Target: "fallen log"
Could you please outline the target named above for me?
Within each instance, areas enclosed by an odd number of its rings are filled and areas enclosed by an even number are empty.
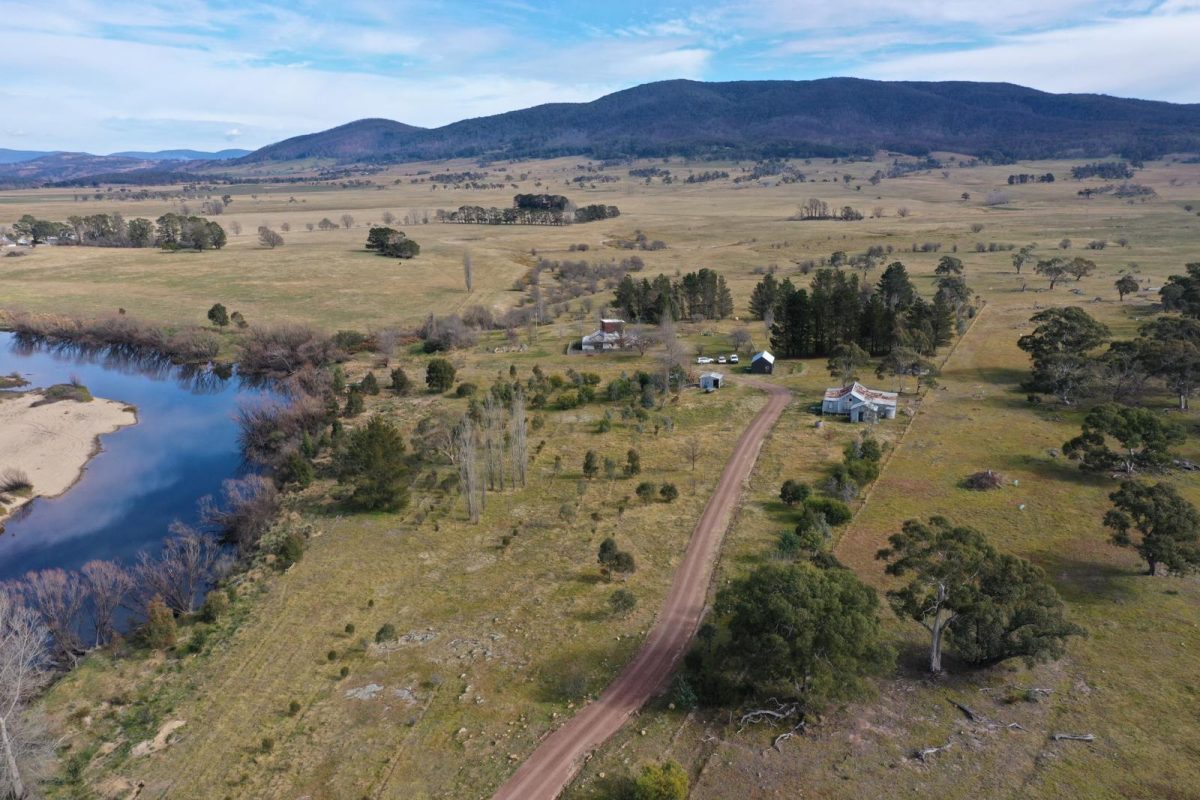
[[[1092,734],[1082,734],[1056,733],[1051,737],[1054,741],[1067,740],[1090,742],[1095,741],[1095,736]]]

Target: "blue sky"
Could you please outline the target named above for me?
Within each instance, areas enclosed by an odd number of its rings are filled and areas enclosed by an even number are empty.
[[[584,101],[640,83],[671,78],[710,80],[799,79],[844,75],[883,79],[1009,81],[1052,91],[1091,92],[1200,103],[1200,0],[714,0],[707,2],[464,0],[339,0],[331,2],[60,0],[0,0],[5,29],[0,49],[0,148],[110,151],[130,149],[254,147],[370,115],[427,126],[553,101]]]

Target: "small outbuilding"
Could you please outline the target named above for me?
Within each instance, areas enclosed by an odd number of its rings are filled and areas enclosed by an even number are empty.
[[[775,357],[769,352],[764,350],[753,355],[751,360],[750,369],[750,373],[761,374],[772,374]]]
[[[706,392],[711,392],[724,386],[724,374],[717,372],[707,372],[700,375],[700,388]]]
[[[881,419],[895,419],[898,393],[870,389],[857,382],[849,386],[826,389],[822,404],[822,413],[847,416],[851,422],[874,422]]]

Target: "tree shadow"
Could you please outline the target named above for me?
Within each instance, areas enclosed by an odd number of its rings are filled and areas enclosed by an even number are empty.
[[[1078,605],[1090,605],[1128,602],[1134,598],[1135,594],[1128,581],[1139,573],[1117,565],[1101,562],[1083,560],[1058,553],[1040,554],[1035,560],[1045,571],[1064,600]]]

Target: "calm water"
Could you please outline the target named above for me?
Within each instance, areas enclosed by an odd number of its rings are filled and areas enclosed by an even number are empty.
[[[207,494],[218,494],[222,481],[245,471],[237,445],[236,410],[244,402],[262,402],[269,394],[206,371],[199,373],[151,361],[39,344],[28,345],[11,334],[0,332],[0,374],[21,373],[34,387],[67,382],[74,374],[97,396],[136,406],[139,423],[101,437],[102,452],[89,462],[80,481],[59,498],[34,500],[26,515],[10,520],[0,538],[0,581],[19,576],[30,570],[56,567],[76,569],[91,559],[115,559],[129,564],[141,549],[156,553],[172,521],[196,522],[196,500]]]

